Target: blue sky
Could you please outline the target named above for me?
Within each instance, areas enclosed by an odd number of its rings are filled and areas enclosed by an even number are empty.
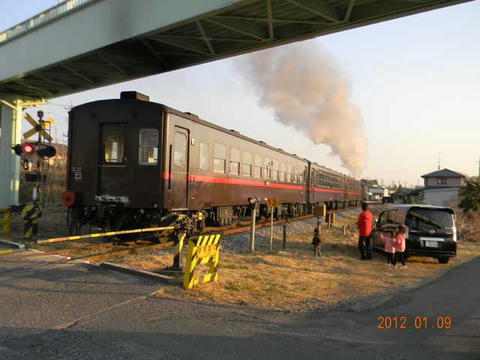
[[[307,46],[318,47],[329,53],[335,65],[351,81],[352,102],[360,108],[365,124],[365,132],[368,143],[367,165],[362,173],[364,177],[381,179],[389,185],[392,181],[417,185],[421,175],[435,170],[440,154],[441,166],[470,175],[477,175],[480,152],[480,65],[480,24],[478,20],[480,1],[468,3],[325,36],[303,43]],[[260,107],[257,96],[251,86],[238,71],[238,57],[203,65],[50,100],[50,105],[43,108],[56,119],[58,138],[66,131],[67,106],[94,100],[117,97],[122,90],[137,90],[150,96],[152,100],[186,111],[195,113],[207,120],[228,128],[234,128],[247,135],[324,164],[345,173],[338,158],[329,155],[330,149],[325,145],[315,145],[301,133],[274,120],[273,110]],[[5,29],[57,3],[55,0],[0,0],[0,29]]]

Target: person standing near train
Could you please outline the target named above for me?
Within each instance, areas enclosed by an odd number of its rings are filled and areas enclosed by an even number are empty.
[[[373,216],[371,212],[368,209],[368,203],[363,202],[361,206],[363,211],[358,217],[357,223],[359,234],[359,241],[358,245],[361,256],[361,260],[370,260],[371,258],[370,242],[371,236]]]
[[[400,261],[402,265],[402,269],[407,269],[404,258],[404,254],[406,247],[406,230],[404,226],[403,225],[399,225],[397,229],[397,230],[395,238],[395,254],[394,263],[396,267],[398,261]]]

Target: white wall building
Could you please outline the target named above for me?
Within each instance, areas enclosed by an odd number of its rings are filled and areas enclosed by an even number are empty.
[[[423,175],[425,188],[424,189],[424,203],[429,205],[444,206],[452,206],[458,203],[459,192],[464,183],[465,176],[456,172],[447,169],[443,169],[427,174]]]

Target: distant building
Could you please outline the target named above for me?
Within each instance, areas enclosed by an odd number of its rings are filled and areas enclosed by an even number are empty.
[[[396,190],[390,194],[390,202],[398,204],[419,204],[423,203],[423,187],[419,188],[413,188],[415,189],[399,186]]]
[[[367,200],[374,201],[378,201],[382,202],[385,198],[389,197],[389,190],[384,187],[379,185],[378,181],[376,179],[372,180],[362,179],[361,182],[363,193],[363,198]]]
[[[420,176],[424,179],[424,203],[429,205],[446,206],[455,205],[458,201],[459,190],[463,185],[465,176],[461,174],[445,168],[431,173]]]

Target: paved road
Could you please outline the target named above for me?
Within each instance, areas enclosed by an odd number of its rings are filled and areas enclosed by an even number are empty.
[[[361,310],[345,306],[336,310],[304,314],[287,314],[256,310],[243,307],[200,304],[154,297],[149,295],[161,286],[155,282],[82,264],[63,263],[54,257],[40,257],[36,254],[25,252],[0,257],[0,359],[247,359],[313,359],[480,359],[480,257],[451,271],[439,279],[417,290],[408,291],[389,299],[373,299],[364,303]],[[378,315],[405,315],[410,326],[417,315],[428,316],[430,321],[428,329],[377,329]],[[431,329],[431,320],[448,315],[453,319],[452,329]]]

